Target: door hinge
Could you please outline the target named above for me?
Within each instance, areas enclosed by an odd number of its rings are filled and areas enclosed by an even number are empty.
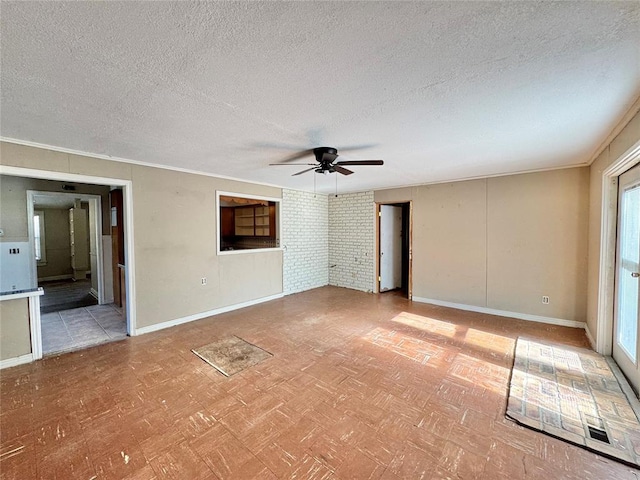
[[[378,214],[379,217],[383,216],[382,215],[382,211],[379,211]]]
[[[378,282],[381,282],[381,276],[378,276]]]

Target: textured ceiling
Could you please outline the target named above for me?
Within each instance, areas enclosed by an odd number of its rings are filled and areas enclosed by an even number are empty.
[[[351,191],[584,164],[640,95],[640,2],[296,2],[1,2],[1,136],[92,153],[188,169],[311,191],[316,176],[318,191],[333,192],[336,178],[312,173],[290,177],[304,166],[268,167],[296,150],[319,146],[367,145],[364,149],[347,153],[340,159],[384,158],[384,167],[354,167],[356,174],[338,179],[339,191]]]

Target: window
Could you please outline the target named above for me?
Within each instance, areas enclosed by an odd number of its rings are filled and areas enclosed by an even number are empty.
[[[35,256],[38,266],[46,265],[45,231],[45,222],[44,211],[39,210],[35,210],[33,218],[35,252]]]
[[[248,251],[279,249],[279,213],[280,199],[222,192],[217,192],[218,232],[218,253],[240,253]]]

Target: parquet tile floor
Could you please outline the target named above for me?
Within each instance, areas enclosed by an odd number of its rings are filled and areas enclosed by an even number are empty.
[[[5,479],[278,479],[400,479],[445,478],[640,479],[639,471],[556,439],[519,426],[504,417],[515,339],[520,335],[578,346],[589,344],[582,330],[503,318],[410,302],[394,294],[374,295],[333,287],[325,287],[165,330],[0,371],[0,478]],[[232,333],[271,352],[275,356],[228,379],[193,354],[190,349]]]

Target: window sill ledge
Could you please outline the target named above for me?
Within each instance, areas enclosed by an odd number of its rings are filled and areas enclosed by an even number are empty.
[[[284,247],[270,247],[266,248],[242,249],[217,251],[217,255],[234,255],[241,254],[260,253],[267,252],[284,251]]]

